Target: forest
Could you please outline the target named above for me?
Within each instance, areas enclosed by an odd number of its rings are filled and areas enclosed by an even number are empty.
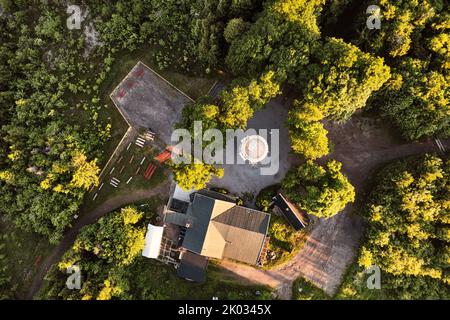
[[[180,126],[191,129],[195,120],[202,120],[204,128],[246,128],[247,121],[272,98],[287,96],[291,97],[287,122],[293,152],[304,163],[289,171],[281,186],[300,207],[319,217],[329,218],[341,211],[347,203],[355,201],[355,190],[343,173],[340,163],[332,158],[332,145],[327,136],[324,120],[343,123],[362,110],[371,110],[394,126],[405,141],[450,137],[450,13],[446,0],[376,0],[383,14],[382,30],[367,30],[365,9],[356,13],[350,27],[355,30],[344,35],[339,32],[340,15],[346,12],[352,1],[332,0],[159,0],[79,1],[86,21],[93,24],[97,33],[96,41],[89,40],[81,30],[71,30],[66,27],[66,1],[0,0],[0,204],[0,219],[20,230],[39,235],[56,245],[73,224],[88,191],[99,183],[98,176],[108,156],[105,151],[116,125],[111,119],[109,106],[105,98],[104,85],[113,65],[123,54],[147,46],[154,48],[152,59],[159,68],[212,77],[223,73],[233,80],[216,98],[205,96],[185,108]],[[448,269],[449,211],[448,160],[430,156],[421,160],[410,160],[388,167],[389,179],[380,181],[369,198],[367,242],[363,245],[359,261],[360,266],[376,263],[384,267],[390,288],[401,298],[422,298],[421,289],[443,298],[449,280]],[[77,298],[130,298],[130,292],[123,278],[115,279],[107,272],[111,265],[122,264],[128,268],[138,268],[136,254],[142,245],[143,224],[137,226],[142,214],[130,207],[123,213],[130,218],[125,222],[117,212],[84,230],[64,261],[96,257],[95,262],[86,264],[93,275],[106,264],[101,277],[86,286]],[[173,166],[174,178],[184,189],[203,188],[213,176],[220,176],[224,173],[210,165]],[[0,297],[10,295],[8,268],[12,267],[3,253],[5,241],[0,236]],[[106,245],[112,238],[129,247],[128,255]],[[56,286],[49,295],[55,297],[74,298]],[[141,293],[142,298],[166,297],[168,293]],[[323,157],[331,158],[321,165],[313,162]],[[95,232],[96,228],[105,229],[105,234]]]
[[[361,248],[357,263],[362,269],[374,264],[378,265],[382,271],[383,286],[378,298],[385,299],[449,299],[450,273],[450,188],[450,164],[448,159],[443,159],[436,156],[427,155],[419,158],[411,158],[389,164],[378,173],[374,187],[369,197],[364,216],[367,222],[366,239]],[[368,294],[363,285],[355,285],[355,282],[346,281],[340,291],[343,298],[357,298]]]

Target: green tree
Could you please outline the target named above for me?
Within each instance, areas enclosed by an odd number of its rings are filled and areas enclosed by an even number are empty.
[[[415,0],[411,1],[401,0],[403,1],[384,0],[380,0],[379,3],[382,20],[382,28],[379,30],[368,30],[365,26],[365,22],[367,17],[364,11],[364,16],[361,20],[362,30],[363,28],[362,37],[363,45],[368,47],[373,52],[377,54],[394,57],[406,56],[412,47],[413,39],[418,38],[428,22],[443,8],[442,2],[426,0],[422,1]]]
[[[101,218],[97,225],[91,225],[83,228],[74,244],[73,249],[76,254],[80,254],[85,251],[93,254],[109,263],[119,266],[125,266],[130,264],[136,256],[138,256],[144,247],[145,229],[136,225],[142,217],[142,213],[138,211],[135,207],[125,207],[119,212],[115,212],[105,218]]]
[[[227,42],[230,43],[245,32],[248,27],[248,24],[241,18],[236,18],[229,20],[224,30],[224,37]]]
[[[78,188],[82,188],[88,190],[93,186],[98,186],[98,175],[100,171],[96,163],[97,159],[93,161],[88,162],[86,156],[79,152],[74,155],[73,162],[73,166],[76,168],[73,174],[72,180],[70,184],[74,187]]]
[[[387,166],[379,172],[374,188],[370,194],[365,215],[367,222],[367,239],[362,247],[358,262],[360,266],[365,268],[373,264],[378,265],[384,274],[383,283],[384,290],[388,290],[393,298],[410,299],[439,299],[449,298],[450,281],[449,274],[450,243],[448,236],[448,225],[450,221],[449,185],[450,181],[450,163],[435,156],[427,155],[423,157],[407,159],[395,162]]]
[[[355,200],[355,192],[354,188],[348,180],[340,171],[342,165],[335,160],[331,160],[323,167],[309,160],[304,164],[290,170],[286,175],[282,182],[282,191],[303,210],[320,218],[330,218],[345,208],[347,204]]]
[[[309,61],[309,55],[313,47],[320,37],[320,33],[316,20],[324,0],[305,1],[277,0],[266,2],[265,9],[248,31],[233,41],[228,52],[226,59],[227,64],[235,75],[242,75],[254,77],[266,70],[272,70],[280,77],[284,77],[288,79],[295,79]]]
[[[404,136],[411,140],[417,140],[426,137],[431,137],[437,135],[446,136],[450,136],[450,89],[448,85],[448,78],[437,71],[428,71],[428,63],[416,59],[406,58],[395,70],[394,78],[389,83],[385,90],[375,97],[374,104],[380,104],[384,115],[388,116],[401,130]]]
[[[319,109],[325,116],[335,120],[346,120],[357,110],[365,106],[368,99],[372,93],[380,89],[385,82],[390,78],[390,68],[385,65],[382,58],[372,56],[361,51],[358,47],[346,43],[340,39],[331,38],[326,41],[323,47],[319,48],[315,53],[316,64],[311,64],[308,68],[308,78],[310,79],[307,86],[303,90],[304,103],[316,104]]]
[[[323,119],[323,115],[316,105],[308,104],[300,106],[298,101],[294,102],[295,107],[290,111],[288,120],[289,128],[289,133],[291,141],[292,150],[297,153],[302,154],[305,158],[313,160],[329,154],[329,145],[327,137],[327,131],[319,121]]]
[[[219,168],[209,164],[203,163],[197,163],[193,162],[189,164],[176,164],[172,166],[172,168],[174,175],[174,179],[177,183],[182,189],[187,191],[192,189],[199,190],[205,188],[208,182],[215,176],[222,179],[224,173],[223,169]]]

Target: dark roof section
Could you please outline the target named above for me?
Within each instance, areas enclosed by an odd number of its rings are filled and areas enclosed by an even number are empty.
[[[258,211],[244,207],[236,206],[215,217],[212,221],[247,230],[265,234],[269,223],[269,214],[262,214]]]
[[[183,247],[191,251],[196,253],[201,254],[201,252],[213,210],[215,202],[215,200],[204,196],[200,197],[199,196],[195,196],[191,205],[190,209],[186,214],[191,215],[195,218],[194,224],[189,228],[187,230],[183,243]]]
[[[170,204],[170,209],[177,212],[182,213],[186,213],[187,210],[189,205],[189,202],[184,201],[173,198],[172,197]]]
[[[206,270],[208,263],[208,258],[188,251],[183,253],[180,264],[177,270],[177,275],[182,278],[192,281],[199,282],[204,282],[206,278]]]
[[[257,264],[265,239],[268,229],[270,218],[269,214],[259,211],[239,206],[233,203],[215,199],[199,193],[195,193],[191,205],[187,211],[187,216],[192,218],[193,223],[187,230],[182,246],[185,249],[198,254],[216,258],[228,258],[251,264]]]
[[[235,203],[236,203],[237,198],[230,195],[229,195],[211,190],[205,189],[203,189],[191,194],[191,197],[194,197],[196,193],[197,194],[204,195],[204,196],[219,200]]]
[[[309,223],[309,218],[307,214],[301,211],[291,202],[285,197],[281,194],[278,194],[274,199],[275,204],[283,214],[291,226],[296,230],[300,230],[306,227]]]

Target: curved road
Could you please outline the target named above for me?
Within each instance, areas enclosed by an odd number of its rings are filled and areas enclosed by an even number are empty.
[[[52,265],[60,261],[65,252],[69,250],[73,244],[81,228],[85,226],[96,222],[100,218],[106,214],[126,205],[160,195],[163,196],[168,196],[170,188],[170,181],[168,180],[149,190],[138,190],[131,193],[114,197],[106,201],[89,213],[83,214],[80,218],[67,233],[66,233],[61,241],[41,263],[37,272],[35,275],[26,297],[28,299],[32,299],[42,286],[44,278],[46,274]]]

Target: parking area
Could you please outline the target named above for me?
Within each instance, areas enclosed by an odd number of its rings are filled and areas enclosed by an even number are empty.
[[[157,133],[158,137],[166,144],[170,144],[170,138],[175,125],[181,118],[181,112],[184,106],[194,101],[184,93],[175,87],[153,70],[141,62],[138,62],[130,72],[111,94],[111,98],[131,127],[136,128],[150,128]]]

